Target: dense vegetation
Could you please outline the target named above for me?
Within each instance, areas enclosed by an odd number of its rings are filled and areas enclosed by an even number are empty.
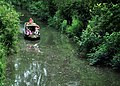
[[[17,46],[18,36],[19,28],[18,30],[19,26],[19,16],[18,14],[13,7],[9,5],[9,4],[2,0],[1,2],[0,0],[0,86],[3,86],[3,82],[2,84],[3,81],[5,69],[5,61],[8,55],[9,55],[14,52],[16,52],[17,49],[16,44]]]
[[[54,27],[63,33],[65,33],[71,38],[79,45],[79,49],[80,57],[88,59],[91,65],[99,65],[110,66],[114,68],[115,69],[119,69],[120,67],[120,40],[119,42],[120,36],[120,11],[120,0],[30,0],[32,1],[26,0],[19,0],[21,1],[15,0],[9,0],[9,3],[13,4],[22,8],[26,8],[28,10],[34,15],[41,19],[41,20],[46,21],[48,22],[49,26]]]

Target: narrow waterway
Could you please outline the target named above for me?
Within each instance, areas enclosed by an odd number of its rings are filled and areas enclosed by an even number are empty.
[[[78,46],[74,46],[65,35],[60,33],[52,28],[51,28],[46,25],[45,25],[38,20],[34,18],[34,21],[38,23],[41,27],[41,39],[39,40],[29,41],[31,40],[25,40],[21,33],[20,38],[19,45],[20,49],[18,53],[9,57],[8,56],[7,66],[6,77],[5,86],[120,86],[120,74],[116,73],[111,70],[107,68],[101,68],[90,66],[88,65],[86,61],[83,60],[78,58],[76,49],[77,47]],[[28,20],[31,15],[30,15],[25,12],[22,12],[26,14],[21,18],[21,26],[20,31],[22,31],[23,26],[24,22]]]

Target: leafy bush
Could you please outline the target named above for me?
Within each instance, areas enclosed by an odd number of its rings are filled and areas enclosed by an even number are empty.
[[[115,67],[117,63],[118,64],[119,59],[118,61],[117,58],[118,60],[118,55],[120,54],[116,54],[120,51],[120,40],[119,42],[120,38],[120,32],[113,32],[112,34],[104,36],[104,41],[101,45],[100,43],[100,46],[98,46],[95,52],[96,53],[92,53],[88,54],[89,57],[92,64],[100,64],[111,65],[111,60],[114,62],[116,63],[113,63]],[[115,58],[116,60],[117,62],[115,62]],[[120,67],[120,64],[119,65]]]
[[[37,1],[39,2],[34,2],[30,4],[29,3],[28,9],[31,13],[32,14],[36,15],[42,20],[47,20],[49,17],[49,9],[46,3],[42,1]]]
[[[118,53],[120,47],[118,46],[120,45],[118,39],[119,41],[120,35],[119,37],[120,32],[119,34],[120,29],[119,31],[120,13],[120,9],[119,5],[107,4],[98,4],[92,8],[94,9],[92,11],[91,9],[92,17],[87,26],[86,30],[83,31],[81,37],[81,39],[79,43],[80,47],[80,51],[81,55],[83,55],[87,57],[89,57],[91,64],[99,64],[112,65],[110,64],[116,65],[112,63],[111,64],[111,60],[115,57],[112,57],[117,53]],[[83,53],[84,51],[84,55]],[[113,61],[114,63],[114,60]]]
[[[12,6],[11,6],[7,3],[3,1],[0,1],[0,86],[3,86],[2,82],[4,77],[5,67],[5,57],[6,59],[7,55],[13,53],[11,52],[16,52],[17,48],[16,46],[17,46],[18,41],[19,25],[19,21],[20,23],[19,18],[19,14],[14,10]]]
[[[50,18],[48,24],[51,26],[55,27],[55,28],[60,30],[61,31],[66,33],[71,37],[75,37],[80,38],[80,37],[82,30],[86,28],[88,21],[89,18],[90,20],[90,15],[89,8],[86,6],[88,5],[86,5],[80,1],[69,1],[68,3],[64,3],[61,5],[57,4],[60,6],[58,6],[58,10],[54,16]],[[63,1],[60,1],[61,4]]]
[[[114,69],[119,69],[120,67],[120,52],[119,52],[114,55],[112,61],[111,59],[111,64]]]
[[[61,24],[61,32],[65,32],[65,31],[67,27],[67,20],[63,20],[63,22]]]
[[[98,2],[103,3],[111,3],[116,4],[120,3],[120,0],[97,0]]]
[[[32,3],[32,0],[3,0],[5,1],[12,5],[14,5],[22,9],[24,9],[28,8],[28,5]]]
[[[1,36],[1,43],[2,41],[7,48],[9,52],[10,51],[12,50],[10,49],[15,49],[17,43],[18,37],[17,37],[19,30],[19,21],[20,23],[19,19],[19,15],[10,5],[6,3],[1,1],[0,4],[0,16],[1,26],[2,26],[0,30]]]
[[[66,33],[67,33],[72,36],[79,36],[82,31],[83,24],[78,18],[74,17],[72,19],[72,24],[67,26],[69,27],[66,28]]]
[[[80,49],[79,48],[80,52],[81,53],[86,56],[85,54],[90,53],[88,52],[93,52],[95,50],[92,50],[102,42],[102,38],[101,37],[97,31],[98,30],[94,30],[94,27],[95,29],[97,22],[97,18],[99,17],[95,16],[89,21],[87,28],[85,29],[87,30],[83,30],[80,38],[82,40],[79,41]],[[83,57],[82,55],[81,57]]]
[[[119,16],[119,6],[117,5],[111,5],[113,6],[109,8],[107,7],[110,7],[105,4],[99,4],[93,8],[92,15],[93,16],[89,22],[85,31],[82,32],[80,47],[88,49],[88,51],[92,49],[94,47],[100,44],[100,42],[101,44],[103,39],[102,38],[106,33],[107,31],[110,35],[113,31],[117,31],[115,32],[119,31],[119,23],[117,22],[120,22],[120,18],[115,16]],[[91,46],[92,47],[87,47],[87,45]],[[89,42],[90,40],[91,42],[91,43]],[[113,9],[115,10],[112,10]]]
[[[88,6],[87,6],[83,3],[79,1],[73,1],[72,3],[66,4],[63,8],[59,9],[61,10],[61,16],[63,16],[63,18],[67,20],[67,24],[70,25],[72,24],[72,17],[74,16],[78,16],[79,20],[81,20],[85,27],[88,19],[89,21],[90,17],[90,14]]]
[[[97,31],[97,33],[98,33],[102,36],[104,36],[106,32],[110,33],[110,35],[113,31],[117,31],[116,32],[120,30],[118,29],[120,24],[119,25],[120,20],[119,16],[120,10],[120,6],[119,5],[107,4],[96,4],[98,5],[94,7],[92,11],[93,19],[92,17],[93,20],[91,21],[96,21],[93,23],[95,23],[93,27],[92,26],[93,30],[93,31]]]
[[[61,23],[63,19],[60,15],[59,12],[61,11],[58,10],[55,14],[54,16],[49,18],[48,21],[49,26],[54,27],[57,29],[60,29],[61,25]]]
[[[30,14],[36,15],[42,20],[43,20],[47,21],[48,19],[48,18],[52,17],[55,13],[57,8],[56,7],[54,3],[53,4],[52,0],[48,1],[41,0],[39,1],[32,1],[32,3],[31,4],[27,4],[29,5],[27,9],[32,13]]]
[[[94,33],[90,31],[88,29],[82,32],[80,43],[79,41],[80,49],[79,47],[81,57],[87,57],[86,54],[92,52],[96,51],[94,50],[96,47],[97,46],[101,43],[102,40],[100,35],[96,33]],[[83,56],[81,54],[82,52]]]

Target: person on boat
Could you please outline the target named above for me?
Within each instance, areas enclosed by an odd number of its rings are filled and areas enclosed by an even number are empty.
[[[35,27],[35,32],[33,33],[38,34],[40,27],[38,26]]]
[[[26,25],[28,25],[34,23],[33,19],[31,17],[27,23],[26,21]]]
[[[29,21],[30,25],[31,24],[34,22],[32,18],[30,18]]]
[[[26,31],[26,35],[32,35],[31,29],[30,31],[27,27]]]

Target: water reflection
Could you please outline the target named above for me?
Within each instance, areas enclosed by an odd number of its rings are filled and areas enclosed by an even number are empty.
[[[39,47],[39,44],[38,46],[39,42],[40,41],[33,41],[35,42],[30,41],[26,41],[26,51],[30,52],[30,51],[34,52],[43,53]]]
[[[15,76],[15,80],[13,84],[11,85],[14,86],[46,86],[47,74],[47,70],[46,65],[45,67],[43,63],[43,65],[40,63],[36,61],[32,62],[30,65],[29,63],[29,67],[25,68],[24,71],[20,72],[22,73],[17,73]],[[15,66],[16,70],[17,70],[18,67]]]
[[[79,86],[80,84],[80,82],[76,81],[71,81],[67,83],[66,82],[66,86]]]

